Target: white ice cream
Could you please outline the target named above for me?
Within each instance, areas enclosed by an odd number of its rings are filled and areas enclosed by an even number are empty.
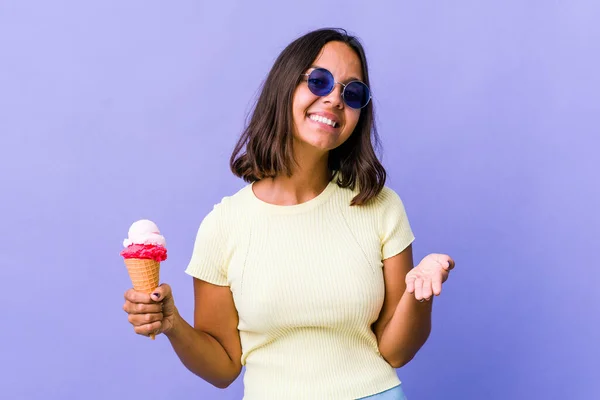
[[[166,239],[161,235],[157,225],[153,222],[149,220],[143,219],[144,220],[139,220],[133,223],[129,229],[128,234],[128,238],[123,241],[123,246],[128,247],[133,244],[141,244],[159,245],[166,247]]]

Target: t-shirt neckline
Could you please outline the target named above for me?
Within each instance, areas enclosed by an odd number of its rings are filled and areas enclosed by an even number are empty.
[[[253,189],[254,182],[248,185],[247,190],[249,191],[249,195],[252,199],[253,203],[261,209],[269,212],[281,214],[291,214],[310,210],[326,202],[334,191],[337,185],[335,177],[334,177],[321,192],[311,199],[301,203],[293,205],[280,205],[269,203],[257,197]]]

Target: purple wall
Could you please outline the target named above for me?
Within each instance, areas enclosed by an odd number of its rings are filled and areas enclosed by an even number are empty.
[[[588,399],[600,397],[599,301],[596,292],[599,280],[600,128],[600,4],[595,1],[531,1],[375,2],[366,10],[363,1],[287,2],[105,1],[0,1],[0,186],[3,229],[0,244],[3,312],[0,327],[0,397],[7,399],[212,399],[241,399],[241,379],[224,392],[191,375],[180,363],[163,336],[154,342],[134,334],[121,308],[129,280],[118,253],[129,224],[140,217],[156,220],[167,239],[170,257],[163,265],[162,280],[173,285],[178,307],[189,321],[192,315],[192,282],[184,273],[198,224],[214,203],[244,185],[228,171],[228,158],[256,91],[278,53],[290,40],[312,28],[339,25],[359,35],[365,43],[372,71],[372,83],[391,186],[403,196],[416,236],[415,259],[431,252],[448,252],[458,263],[434,309],[434,329],[427,344],[410,364],[398,371],[410,399]]]

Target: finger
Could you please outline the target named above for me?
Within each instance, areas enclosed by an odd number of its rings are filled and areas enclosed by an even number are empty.
[[[450,266],[449,264],[449,270],[454,269],[455,265],[456,265],[455,261],[451,258],[450,258],[449,262]]]
[[[143,303],[133,303],[126,301],[122,309],[129,314],[139,314],[158,313],[162,311],[162,304],[160,303],[147,304]]]
[[[441,274],[442,283],[446,281],[448,279],[449,275],[449,271],[444,269],[440,270]]]
[[[159,285],[153,292],[150,297],[155,302],[161,301],[171,296],[171,287],[167,284],[162,283],[164,284]]]
[[[152,304],[153,302],[151,299],[149,294],[137,291],[134,290],[134,289],[130,289],[125,292],[124,296],[127,301],[134,303],[139,303]]]
[[[128,320],[132,325],[136,326],[140,326],[158,321],[162,321],[163,317],[163,313],[153,313],[149,314],[129,314]]]
[[[455,263],[453,259],[450,256],[444,255],[444,259],[442,260],[441,261],[442,266],[445,270],[449,271],[453,269],[455,265]]]
[[[150,323],[139,326],[134,326],[134,331],[138,334],[148,336],[153,333],[155,334],[160,333],[160,330],[162,326],[162,322],[160,321]]]
[[[423,299],[423,279],[419,278],[418,277],[415,281],[415,298],[420,301],[421,300]]]
[[[431,282],[433,294],[437,295],[438,297],[441,293],[442,289],[442,274],[440,273],[441,274],[436,274],[432,277],[432,281]]]
[[[432,296],[432,282],[430,278],[425,278],[423,281],[422,294],[423,298],[428,301]]]
[[[416,277],[413,275],[411,275],[406,278],[406,291],[410,294],[414,293],[415,289],[415,281]]]

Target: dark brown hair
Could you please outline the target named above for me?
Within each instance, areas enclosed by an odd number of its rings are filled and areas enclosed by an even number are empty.
[[[333,41],[343,42],[356,52],[361,62],[364,83],[369,85],[368,67],[364,50],[357,37],[348,35],[344,29],[320,29],[308,33],[295,40],[284,49],[276,60],[264,83],[259,97],[256,102],[248,124],[236,145],[230,159],[230,167],[233,173],[247,182],[252,182],[282,174],[291,176],[293,161],[293,128],[292,103],[295,90],[301,80],[301,76],[312,64],[326,44]],[[380,144],[374,120],[373,100],[361,110],[359,119],[354,131],[342,145],[330,151],[328,159],[328,167],[332,179],[336,172],[340,172],[337,183],[340,187],[353,189],[358,188],[359,192],[352,201],[351,205],[361,205],[366,203],[380,192],[385,184],[386,172],[376,155],[374,148],[379,148]]]

